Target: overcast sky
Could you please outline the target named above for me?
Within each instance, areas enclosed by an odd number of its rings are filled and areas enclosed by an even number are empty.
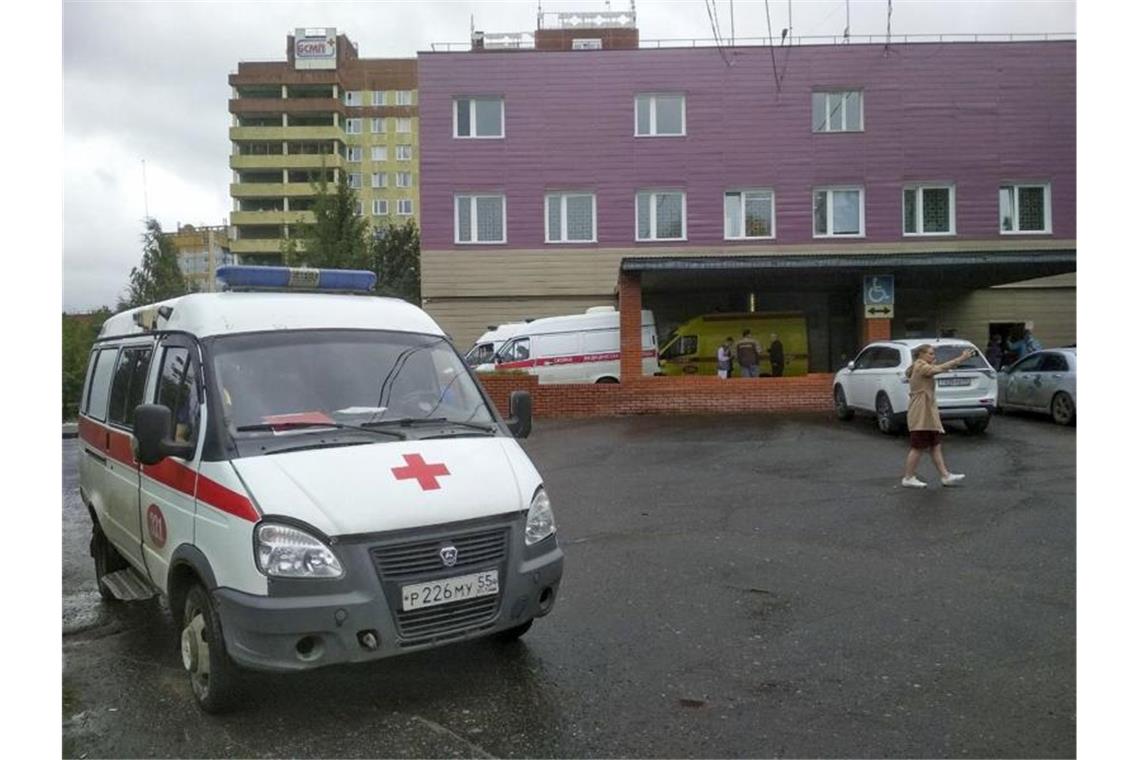
[[[67,2],[63,6],[64,187],[63,306],[68,312],[112,305],[126,284],[130,268],[139,262],[142,221],[148,211],[169,231],[178,223],[223,224],[229,212],[228,76],[240,61],[284,60],[286,35],[298,26],[334,26],[357,44],[361,57],[410,57],[436,43],[468,41],[472,15],[476,28],[489,32],[533,31],[539,3],[531,1],[238,2]],[[1073,0],[893,0],[892,35],[942,33],[1074,33],[1077,25]],[[642,0],[636,5],[641,40],[713,36],[706,0]],[[846,22],[846,0],[791,0],[793,35],[841,35]],[[850,0],[850,26],[852,36],[886,33],[888,0]],[[736,0],[734,6],[736,39],[768,35],[765,2]],[[545,0],[543,12],[601,10],[607,5],[600,0]],[[788,25],[789,0],[771,0],[768,6],[774,35]],[[729,0],[716,2],[722,36],[728,36],[731,25]],[[612,0],[611,10],[629,9],[628,0]]]

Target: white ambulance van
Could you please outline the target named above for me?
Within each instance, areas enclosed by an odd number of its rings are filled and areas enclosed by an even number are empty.
[[[537,376],[541,384],[590,383],[617,383],[620,378],[620,313],[610,305],[587,308],[586,313],[536,319],[528,323],[500,348],[491,363],[479,366],[479,371],[522,370]],[[642,371],[646,376],[659,373],[656,327],[652,311],[642,309],[641,342]]]
[[[440,327],[420,309],[403,301],[367,295],[376,277],[370,272],[234,266],[218,270],[229,292],[193,294],[116,315],[106,321],[92,350],[81,407],[80,493],[94,523],[90,547],[100,592],[108,600],[166,596],[181,633],[181,654],[196,701],[209,712],[226,710],[239,692],[243,668],[293,672],[338,663],[369,661],[482,636],[515,639],[555,605],[564,562],[543,480],[516,440],[530,430],[530,397],[513,394],[509,419],[502,418]],[[306,292],[240,292],[293,286]]]
[[[496,326],[488,326],[488,330],[476,340],[465,356],[465,360],[469,366],[475,367],[492,362],[495,354],[507,340],[513,337],[527,325],[524,321],[517,323],[507,323]]]

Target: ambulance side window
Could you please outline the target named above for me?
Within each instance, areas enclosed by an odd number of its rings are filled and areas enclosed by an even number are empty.
[[[102,349],[93,359],[95,366],[92,376],[91,384],[84,413],[96,420],[102,421],[106,419],[107,406],[112,374],[119,349]]]
[[[125,348],[121,351],[116,369],[111,383],[108,422],[118,426],[130,428],[133,424],[135,408],[142,403],[152,351],[150,347]]]
[[[172,410],[174,420],[173,437],[176,442],[193,442],[197,440],[199,413],[196,368],[188,348],[175,346],[165,348],[156,391],[156,403],[163,405]]]

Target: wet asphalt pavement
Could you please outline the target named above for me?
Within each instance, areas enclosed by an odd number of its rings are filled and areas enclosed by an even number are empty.
[[[898,487],[906,439],[881,436],[867,419],[843,424],[827,416],[653,417],[538,422],[525,447],[547,483],[566,556],[564,580],[555,610],[513,646],[473,642],[356,667],[338,667],[292,676],[254,675],[244,709],[223,717],[206,716],[194,705],[167,610],[158,602],[100,605],[87,545],[90,525],[78,496],[75,440],[63,441],[63,748],[65,757],[142,756],[344,757],[735,756],[1070,757],[1076,754],[1075,612],[1076,434],[1040,417],[996,417],[985,436],[968,436],[953,424],[944,446],[951,469],[968,473],[964,488],[911,491]],[[928,459],[919,476],[937,483]]]

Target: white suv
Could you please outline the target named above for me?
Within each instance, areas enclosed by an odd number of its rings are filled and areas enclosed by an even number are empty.
[[[905,372],[913,362],[912,351],[920,345],[929,344],[935,348],[935,363],[943,363],[957,356],[966,348],[975,349],[975,355],[957,367],[936,377],[936,395],[940,417],[944,420],[963,420],[969,432],[979,433],[985,430],[995,407],[997,391],[996,372],[974,345],[967,341],[951,338],[937,339],[911,339],[873,342],[866,346],[854,360],[835,375],[833,392],[836,414],[842,420],[849,420],[857,413],[873,414],[881,431],[888,434],[898,433],[905,425],[909,398],[909,386]]]

